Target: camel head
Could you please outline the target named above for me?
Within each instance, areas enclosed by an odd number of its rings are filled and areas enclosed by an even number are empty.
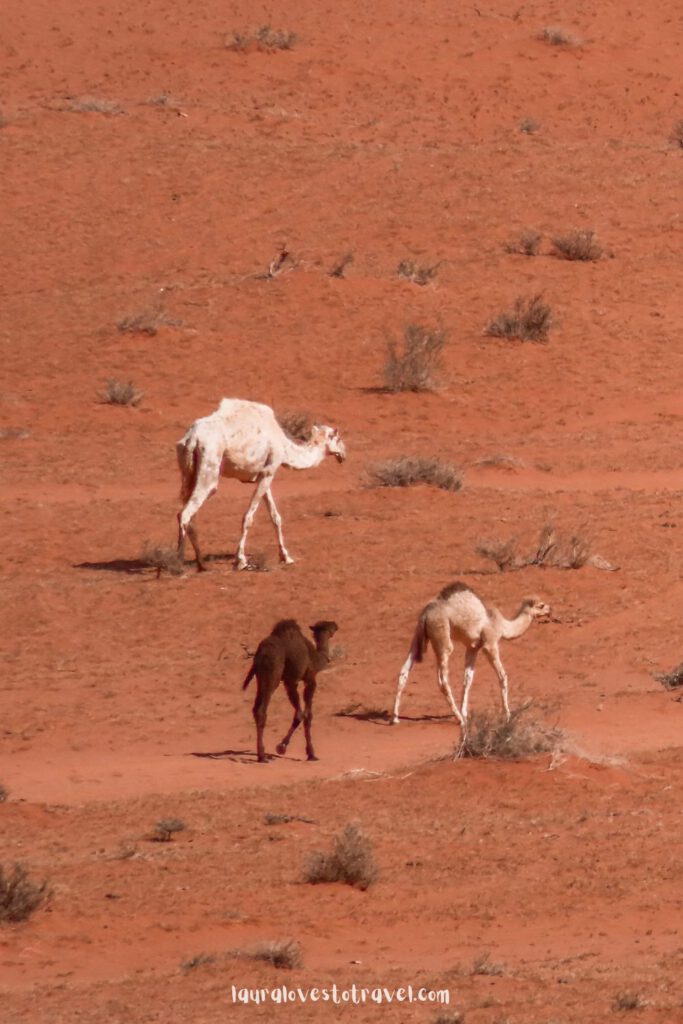
[[[331,637],[336,633],[339,627],[336,622],[329,620],[322,620],[309,627],[317,641],[319,635],[326,634]]]
[[[550,616],[551,610],[550,606],[541,598],[537,596],[525,597],[522,603],[522,610],[527,612],[535,619],[546,619]]]
[[[324,425],[315,425],[312,430],[312,437],[313,441],[325,446],[326,454],[334,455],[339,463],[343,462],[346,457],[346,450],[345,445],[339,434],[339,429]]]

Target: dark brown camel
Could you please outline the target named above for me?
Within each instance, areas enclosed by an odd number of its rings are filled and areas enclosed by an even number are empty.
[[[252,664],[241,689],[246,689],[253,676],[257,677],[257,693],[253,708],[257,734],[257,756],[259,762],[267,762],[263,739],[269,701],[282,680],[294,711],[293,721],[286,735],[276,748],[277,754],[284,755],[292,736],[303,720],[308,760],[317,760],[311,738],[312,704],[317,682],[317,674],[330,664],[329,640],[339,628],[335,622],[323,620],[310,627],[315,639],[315,646],[306,638],[295,620],[281,620],[258,646]],[[298,689],[299,680],[304,682],[303,696],[304,706],[302,713]]]

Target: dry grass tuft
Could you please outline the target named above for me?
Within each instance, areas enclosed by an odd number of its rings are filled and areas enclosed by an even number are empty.
[[[621,991],[616,995],[611,1008],[616,1012],[622,1012],[631,1011],[644,1008],[647,1003],[642,999],[638,993],[627,991]]]
[[[517,237],[512,239],[504,245],[504,249],[507,253],[514,254],[519,254],[527,256],[538,256],[542,235],[538,232],[532,229],[528,229],[521,232]]]
[[[670,141],[675,145],[683,149],[683,118],[673,125],[670,136]]]
[[[572,534],[567,541],[562,541],[558,536],[554,525],[549,522],[542,527],[534,550],[527,555],[519,553],[518,539],[513,537],[506,541],[496,540],[481,541],[476,548],[476,553],[494,562],[500,571],[509,571],[531,566],[538,566],[568,569],[577,569],[601,559],[593,554],[590,541],[580,533]]]
[[[552,242],[554,255],[567,260],[589,262],[598,260],[604,255],[604,251],[598,242],[596,234],[591,230],[575,230],[561,236],[553,237]]]
[[[156,823],[152,839],[157,842],[170,842],[173,835],[185,830],[186,826],[182,820],[178,819],[161,819]]]
[[[138,390],[131,381],[125,382],[115,378],[109,378],[106,383],[106,389],[102,397],[102,401],[106,404],[123,406],[136,407],[140,404],[145,394]]]
[[[666,689],[670,690],[678,688],[683,686],[683,661],[669,672],[656,674],[655,677]]]
[[[485,558],[494,562],[501,572],[514,570],[522,567],[525,563],[518,551],[518,543],[517,538],[513,537],[506,541],[492,540],[484,540],[479,542],[475,549],[476,553]]]
[[[514,311],[502,313],[488,324],[483,333],[490,336],[525,341],[542,342],[546,340],[552,323],[552,311],[550,306],[543,302],[542,295],[538,294],[527,299],[520,296],[515,301]]]
[[[162,310],[146,310],[139,313],[125,316],[118,321],[116,326],[120,333],[134,333],[145,334],[151,337],[156,336],[160,327],[164,326],[177,327],[183,326],[183,320],[172,317]]]
[[[375,881],[378,873],[369,839],[356,824],[350,823],[336,839],[331,852],[316,851],[310,857],[305,872],[305,881],[314,884],[329,882],[341,882],[365,890]]]
[[[474,976],[502,976],[505,972],[505,965],[491,961],[489,952],[477,956],[473,961],[470,974]]]
[[[258,50],[266,52],[274,52],[278,50],[292,50],[298,40],[297,34],[290,31],[274,30],[269,25],[265,25],[251,33],[239,33],[235,32],[225,40],[226,48],[238,52],[247,52],[251,50]]]
[[[346,269],[349,266],[354,262],[354,257],[353,253],[349,252],[335,262],[329,272],[329,276],[336,278],[344,278]]]
[[[7,923],[23,921],[28,919],[38,907],[50,898],[51,893],[45,880],[39,885],[29,880],[28,873],[22,865],[16,864],[11,872],[7,871],[0,865],[0,923]]]
[[[562,730],[531,717],[526,717],[533,706],[533,702],[529,701],[512,710],[509,721],[501,712],[482,711],[473,713],[469,716],[466,739],[458,749],[460,756],[469,758],[519,760],[542,753],[553,753],[559,751],[565,734]]]
[[[306,411],[284,411],[286,412],[276,414],[277,421],[285,433],[293,440],[300,442],[306,442],[310,441],[313,425],[313,421],[310,413]]]
[[[398,276],[406,279],[420,286],[424,286],[433,281],[436,277],[442,260],[433,265],[420,265],[410,260],[406,260],[399,263],[397,270]]]
[[[556,46],[570,47],[579,45],[580,41],[567,30],[559,26],[548,26],[543,28],[539,34],[539,38],[544,41]]]
[[[384,390],[393,393],[409,391],[420,392],[433,390],[438,382],[438,376],[442,368],[442,351],[447,337],[443,329],[432,329],[416,324],[409,324],[404,328],[403,346],[400,352],[396,342],[390,338],[387,345],[388,351],[383,371]]]
[[[293,939],[264,942],[250,950],[239,951],[236,955],[248,958],[267,962],[278,968],[285,968],[290,969],[303,967],[303,958],[301,945]]]
[[[247,571],[256,572],[270,572],[267,557],[264,551],[259,550],[248,555],[247,558],[247,562],[245,567]]]
[[[31,436],[29,430],[25,428],[14,427],[0,428],[0,440],[21,440],[29,438]]]
[[[7,801],[9,796],[9,791],[4,785],[0,784],[0,803],[3,803]]]
[[[366,472],[369,487],[405,487],[421,484],[428,484],[447,491],[459,491],[464,481],[461,472],[451,464],[442,462],[440,460],[413,456],[405,456],[371,465]]]
[[[157,577],[158,579],[163,571],[167,572],[172,575],[179,576],[184,572],[184,563],[179,557],[175,548],[147,542],[144,547],[140,557],[140,561],[152,568],[157,570]]]
[[[519,123],[519,129],[522,133],[529,134],[533,134],[539,131],[541,126],[540,123],[533,118],[529,117],[524,117]]]
[[[67,101],[65,109],[70,112],[93,112],[107,115],[111,115],[123,113],[122,107],[117,102],[90,96],[84,96],[79,98],[75,97],[69,97]]]
[[[181,964],[182,970],[187,971],[193,970],[200,966],[216,963],[217,959],[216,955],[201,953],[194,956]]]

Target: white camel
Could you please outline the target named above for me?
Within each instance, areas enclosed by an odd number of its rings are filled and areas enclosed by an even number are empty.
[[[392,719],[392,724],[398,724],[400,700],[413,664],[422,661],[427,646],[430,642],[436,655],[438,684],[459,724],[464,738],[467,727],[469,695],[478,653],[482,650],[494,669],[499,680],[503,712],[509,721],[508,678],[499,655],[499,640],[513,639],[525,633],[533,620],[550,615],[550,607],[538,597],[524,598],[518,611],[512,620],[505,618],[497,608],[488,607],[467,585],[457,582],[446,587],[424,608],[419,617],[408,656],[400,672]],[[453,651],[455,639],[466,647],[463,695],[460,709],[456,704],[449,683],[449,659]]]
[[[190,539],[196,555],[198,571],[206,568],[200,551],[194,517],[205,501],[215,493],[221,476],[257,485],[243,519],[242,531],[234,563],[236,569],[244,569],[247,564],[245,549],[247,533],[260,502],[265,498],[278,540],[280,559],[287,564],[294,562],[284,544],[281,518],[271,492],[273,478],[281,464],[298,470],[317,466],[327,454],[334,455],[340,463],[346,456],[345,446],[336,428],[322,425],[313,425],[310,442],[299,444],[289,438],[284,432],[271,408],[260,403],[225,397],[215,412],[194,422],[176,447],[181,476],[181,499],[184,506],[179,514],[178,556],[183,559],[186,534]]]

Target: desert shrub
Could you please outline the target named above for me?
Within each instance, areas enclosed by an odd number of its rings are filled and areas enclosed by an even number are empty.
[[[478,976],[502,976],[505,972],[505,968],[503,964],[498,963],[491,961],[489,952],[477,956],[474,960],[470,971],[471,975]]]
[[[540,130],[540,123],[533,118],[529,117],[524,117],[519,123],[519,129],[522,133],[529,134],[533,134]]]
[[[343,278],[345,275],[346,268],[354,262],[354,254],[349,252],[335,262],[329,272],[329,276],[337,278]]]
[[[447,337],[443,329],[432,329],[416,324],[408,324],[404,330],[402,351],[393,339],[388,340],[387,358],[383,370],[384,390],[394,393],[408,391],[419,392],[431,390],[436,386],[438,375],[442,367],[442,351]]]
[[[679,147],[683,149],[683,118],[673,125],[670,137],[670,141]]]
[[[489,336],[527,341],[541,342],[546,340],[552,323],[552,311],[550,306],[544,303],[541,294],[526,299],[520,296],[516,300],[513,312],[504,312],[488,323],[484,333]]]
[[[513,537],[506,541],[492,540],[482,540],[476,547],[476,553],[485,558],[493,561],[501,572],[519,568],[525,563],[518,552],[518,540]]]
[[[465,1016],[459,1011],[449,1011],[451,1012],[439,1014],[434,1020],[432,1024],[465,1024]]]
[[[270,572],[266,553],[261,550],[248,554],[245,569],[252,572]]]
[[[139,405],[142,400],[144,393],[138,390],[131,381],[125,382],[115,378],[109,378],[106,383],[106,388],[101,400],[106,404],[135,407]]]
[[[277,421],[283,430],[291,439],[301,442],[308,442],[311,437],[313,422],[311,415],[305,411],[284,411],[286,412],[276,414]]]
[[[231,37],[226,38],[225,44],[228,49],[240,52],[245,52],[251,49],[255,49],[267,52],[272,52],[278,50],[291,50],[299,40],[297,34],[290,31],[274,30],[269,25],[265,25],[254,32],[248,33],[240,33],[234,32]]]
[[[512,709],[509,721],[502,713],[489,711],[473,712],[469,717],[465,742],[458,748],[460,756],[482,759],[495,759],[518,760],[541,753],[554,752],[558,749],[564,736],[563,730],[528,716],[533,705],[531,701]]]
[[[578,45],[578,40],[567,30],[559,26],[548,26],[543,28],[539,34],[539,38],[555,46],[563,46],[568,47]]]
[[[278,968],[285,968],[290,969],[303,967],[303,959],[301,946],[297,941],[290,939],[265,942],[247,951],[241,951],[238,955],[244,956],[250,959],[265,961]]]
[[[40,885],[31,881],[26,870],[22,865],[16,864],[11,872],[0,865],[0,923],[9,922],[17,922],[27,920],[41,904],[45,902],[52,895],[45,880]]]
[[[674,689],[683,686],[683,662],[682,662],[669,672],[657,674],[655,677],[666,689]]]
[[[9,795],[9,791],[4,785],[0,784],[0,803],[7,802]]]
[[[431,265],[420,265],[410,260],[406,260],[399,263],[397,270],[398,276],[409,280],[413,283],[424,286],[436,278],[441,261]]]
[[[596,234],[591,230],[575,230],[564,235],[553,237],[552,242],[554,255],[570,261],[581,261],[586,262],[599,260],[602,256],[604,251],[598,242]]]
[[[305,872],[305,881],[314,884],[329,882],[341,882],[365,890],[375,881],[378,873],[370,841],[356,824],[350,823],[336,839],[331,852],[316,851],[310,857]]]
[[[182,820],[178,819],[161,819],[156,823],[152,838],[158,842],[167,842],[171,841],[172,835],[185,830],[186,826]]]
[[[182,574],[184,570],[184,565],[175,548],[147,542],[144,547],[141,555],[140,560],[146,565],[157,570],[157,578],[159,578],[162,571],[178,576]]]
[[[418,484],[429,484],[448,491],[457,491],[461,489],[463,481],[462,475],[458,469],[452,465],[433,458],[427,458],[415,456],[405,456],[371,465],[366,472],[368,485],[372,487],[406,487]]]
[[[507,253],[534,256],[538,255],[542,235],[534,230],[528,229],[521,232],[517,237],[512,239],[504,245],[504,249]]]
[[[185,971],[189,971],[206,964],[212,964],[216,962],[217,958],[215,954],[209,954],[201,953],[194,956],[181,964],[181,968]]]
[[[66,109],[71,112],[92,112],[109,115],[123,113],[121,106],[116,102],[100,98],[88,96],[78,98],[74,97],[69,98],[66,105]]]
[[[646,1005],[638,993],[627,991],[621,991],[616,995],[611,1008],[616,1012],[623,1012],[641,1009]]]
[[[120,333],[138,333],[145,334],[151,337],[156,336],[160,327],[164,326],[179,327],[183,325],[183,320],[172,317],[162,310],[146,310],[139,313],[124,316],[117,323],[117,328]]]

